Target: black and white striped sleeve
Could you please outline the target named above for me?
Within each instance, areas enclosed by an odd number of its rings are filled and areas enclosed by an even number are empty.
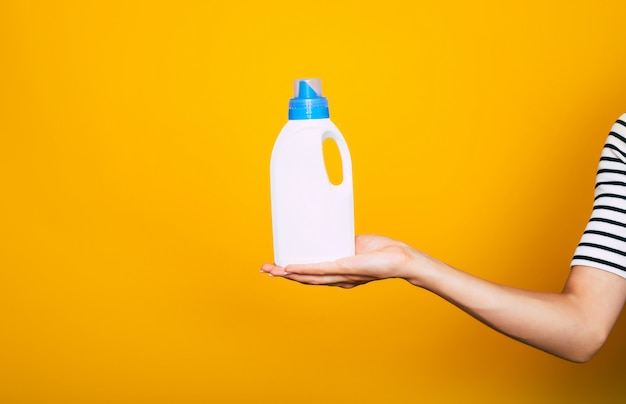
[[[602,152],[597,174],[593,212],[572,260],[572,266],[583,265],[606,270],[626,278],[626,114],[623,114],[617,121],[612,128]]]

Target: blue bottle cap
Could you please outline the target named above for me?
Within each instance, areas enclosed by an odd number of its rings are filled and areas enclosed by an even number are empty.
[[[321,95],[321,80],[317,78],[312,79],[299,79],[294,81],[294,98],[290,99],[289,106],[289,120],[321,119],[325,118],[329,118],[328,100]]]

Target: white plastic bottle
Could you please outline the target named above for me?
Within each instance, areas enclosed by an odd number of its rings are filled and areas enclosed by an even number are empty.
[[[352,169],[350,154],[344,138],[338,129],[329,119],[328,102],[321,94],[321,79],[302,79],[294,82],[294,95],[289,104],[289,119],[277,138],[272,152],[270,169],[272,219],[275,263],[283,267],[289,264],[332,261],[340,258],[354,255],[354,215]],[[330,182],[323,156],[323,140],[332,138],[337,144],[342,160],[342,182],[337,185]]]

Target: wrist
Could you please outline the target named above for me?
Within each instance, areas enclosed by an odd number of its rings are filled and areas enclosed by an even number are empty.
[[[431,289],[431,286],[438,273],[441,273],[442,266],[446,265],[438,260],[420,251],[413,249],[411,249],[408,256],[404,279],[415,286],[426,289]]]

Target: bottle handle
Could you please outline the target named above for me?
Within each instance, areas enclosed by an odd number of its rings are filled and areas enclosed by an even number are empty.
[[[352,166],[350,153],[346,142],[344,138],[338,133],[331,131],[327,131],[323,133],[321,140],[322,143],[329,138],[333,140],[336,144],[339,150],[341,158],[342,172],[342,182],[336,185],[331,183],[332,187],[341,187],[345,185],[352,187]]]

